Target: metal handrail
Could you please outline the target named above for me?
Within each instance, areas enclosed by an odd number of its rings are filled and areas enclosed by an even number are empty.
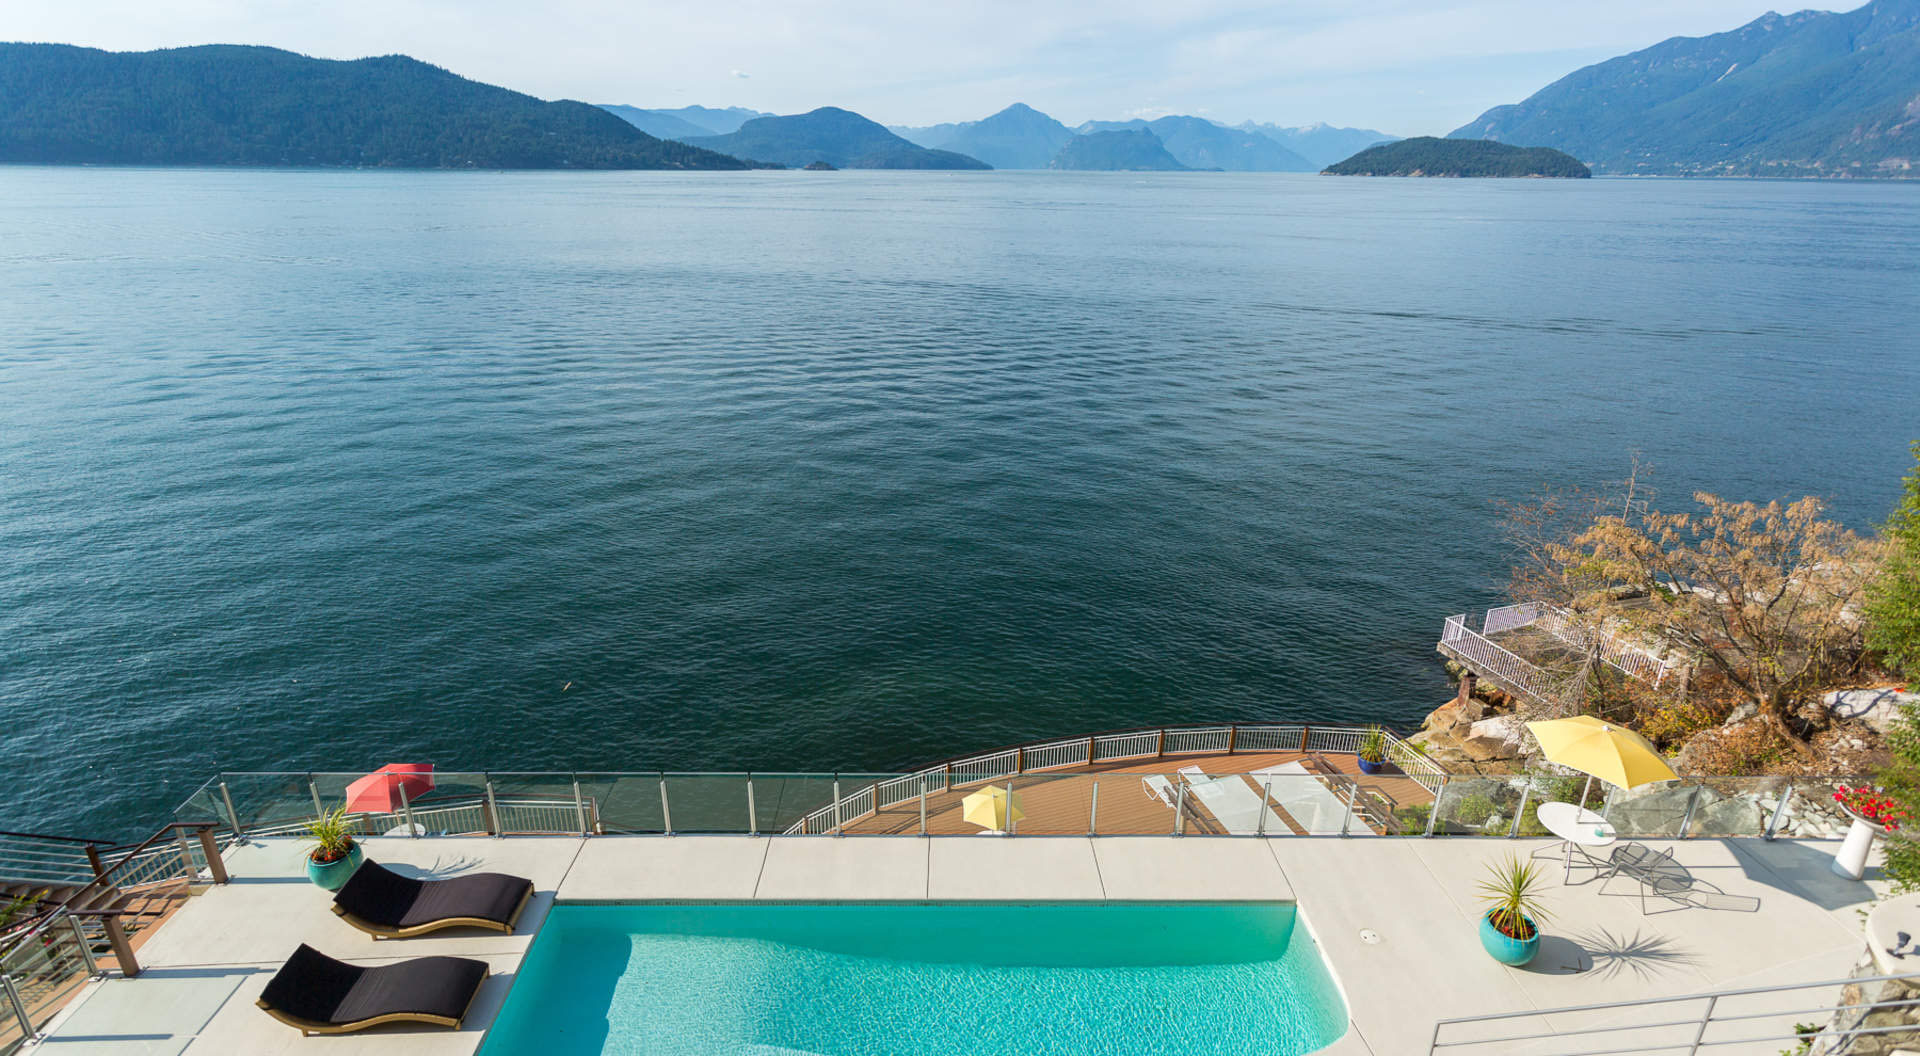
[[[62,917],[85,916],[104,919],[107,936],[120,960],[124,975],[137,975],[140,969],[117,919],[117,911],[87,906],[88,902],[112,890],[116,885],[116,877],[168,835],[194,831],[200,833],[202,849],[214,882],[224,884],[229,878],[216,846],[210,837],[210,830],[218,828],[217,823],[175,821],[163,825],[154,834],[125,852],[110,865],[102,867],[96,877],[74,889],[58,904],[47,908],[34,926],[12,934],[0,947],[1,959]],[[178,850],[184,868],[191,874],[198,872],[184,843]]]
[[[1810,1008],[1770,1008],[1765,1012],[1717,1015],[1718,1004],[1725,999],[1913,979],[1911,975],[1893,974],[1844,978],[1543,1009],[1533,1009],[1436,1020],[1428,1054],[1434,1056],[1443,1049],[1458,1050],[1474,1046],[1501,1046],[1547,1039],[1562,1041],[1584,1038],[1606,1043],[1602,1036],[1627,1031],[1648,1031],[1689,1026],[1698,1027],[1691,1041],[1651,1045],[1643,1041],[1626,1048],[1555,1050],[1557,1056],[1610,1056],[1614,1054],[1682,1051],[1691,1054],[1720,1045],[1802,1040],[1797,1032],[1745,1036],[1732,1039],[1706,1039],[1706,1032],[1712,1024],[1855,1010],[1920,1006],[1920,999],[1821,1005]],[[1700,1017],[1653,1022],[1616,1021],[1596,1026],[1445,1041],[1440,1038],[1445,1028],[1520,1019],[1543,1019],[1631,1008],[1647,1008],[1705,1001]],[[1845,1038],[1901,1031],[1920,1033],[1920,1025],[1902,1024],[1889,1027],[1840,1027],[1839,1034]]]

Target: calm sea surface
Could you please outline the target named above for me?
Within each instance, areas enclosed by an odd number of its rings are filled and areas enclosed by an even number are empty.
[[[1493,603],[1507,568],[1492,503],[1551,485],[1615,480],[1640,451],[1668,503],[1702,487],[1747,499],[1818,494],[1859,528],[1889,512],[1920,416],[1920,186],[1697,181],[1403,181],[1225,174],[441,174],[0,168],[0,828],[144,833],[214,769],[357,769],[397,760],[491,769],[892,769],[1000,744],[1133,725],[1235,719],[1414,722],[1448,693],[1433,647],[1444,616]]]

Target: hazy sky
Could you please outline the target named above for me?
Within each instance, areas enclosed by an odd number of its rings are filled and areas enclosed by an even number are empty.
[[[1361,125],[1399,134],[1443,134],[1493,105],[1515,101],[1580,66],[1677,35],[1699,35],[1733,28],[1766,12],[1766,0],[1298,0],[1114,0],[1102,3],[996,0],[703,0],[124,0],[0,0],[0,39],[67,42],[124,51],[210,42],[268,44],[331,59],[404,52],[469,77],[542,96],[663,107],[700,103],[791,113],[833,103],[888,123],[921,124],[976,118],[1022,100],[1067,122],[1188,112],[1218,119]]]

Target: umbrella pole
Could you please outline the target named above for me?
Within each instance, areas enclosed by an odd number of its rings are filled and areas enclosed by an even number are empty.
[[[1584,785],[1581,799],[1579,805],[1581,810],[1585,810],[1587,801],[1590,793],[1593,776],[1589,775]]]

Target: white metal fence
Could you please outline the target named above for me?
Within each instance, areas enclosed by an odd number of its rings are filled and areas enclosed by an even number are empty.
[[[1355,753],[1371,727],[1292,724],[1252,725],[1235,724],[1123,731],[995,751],[967,757],[850,790],[838,790],[830,803],[805,815],[786,829],[790,835],[835,832],[856,821],[921,796],[924,792],[985,783],[1015,776],[1105,762],[1145,758],[1257,752],[1309,752]],[[1437,791],[1447,773],[1398,736],[1384,730],[1389,761],[1429,791]]]
[[[1538,705],[1549,707],[1555,706],[1557,685],[1545,671],[1485,636],[1467,627],[1467,614],[1460,614],[1446,619],[1438,648],[1442,653],[1463,663],[1504,690]]]
[[[1596,627],[1566,609],[1537,602],[1530,602],[1487,610],[1483,626],[1487,636],[1531,626],[1536,627],[1578,652],[1594,651],[1599,659],[1625,674],[1657,686],[1684,661],[1682,657],[1665,655],[1649,645],[1635,641],[1623,626]]]

